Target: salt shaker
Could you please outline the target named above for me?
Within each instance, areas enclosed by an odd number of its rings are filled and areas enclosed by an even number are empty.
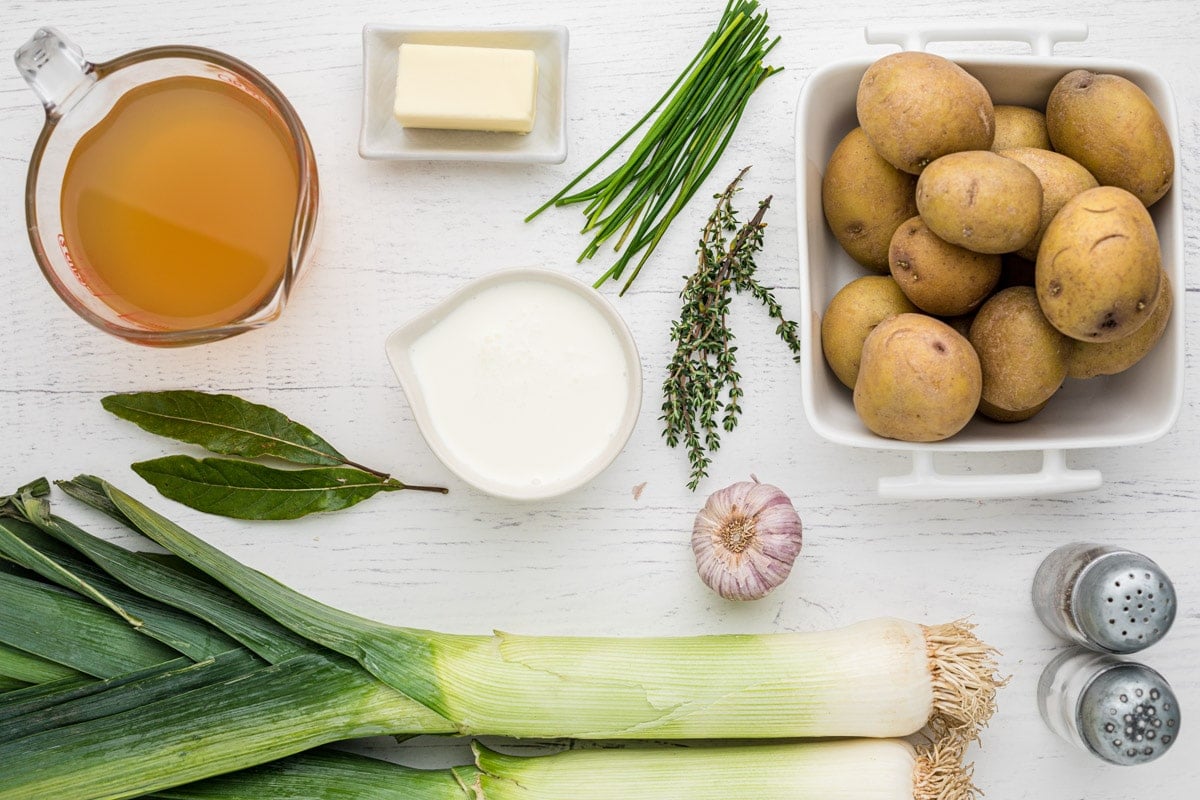
[[[1126,549],[1087,543],[1072,543],[1056,549],[1040,565],[1033,581],[1033,602],[1037,615],[1049,630],[1072,642],[1099,652],[1122,654],[1135,653],[1155,643],[1167,633],[1175,617],[1176,599],[1173,584],[1157,564],[1145,556]]]
[[[1043,672],[1038,687],[1038,706],[1044,721],[1058,736],[1112,764],[1135,765],[1153,761],[1167,751],[1177,738],[1180,724],[1180,712],[1176,696],[1161,674],[1139,663],[1122,661],[1110,655],[1073,648],[1057,657]]]

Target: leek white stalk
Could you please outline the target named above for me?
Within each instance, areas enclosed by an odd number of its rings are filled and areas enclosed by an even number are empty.
[[[969,800],[977,795],[958,748],[946,745],[916,749],[902,740],[858,740],[835,742],[686,747],[654,747],[572,750],[539,757],[512,757],[474,744],[475,764],[446,770],[418,770],[366,757],[332,751],[314,751],[251,769],[160,792],[153,800],[293,800],[322,797],[344,800],[579,800],[883,800]]]
[[[826,632],[638,639],[518,636],[502,633],[481,637],[407,633],[427,641],[432,674],[438,676],[436,708],[467,733],[592,738],[773,738],[847,736],[894,737],[910,735],[932,722],[940,729],[962,731],[970,738],[991,713],[994,693],[989,653],[962,623],[928,627],[896,619],[877,619]]]
[[[967,800],[977,795],[968,770],[962,766],[962,746],[949,743],[919,751],[904,741],[856,739],[831,742],[606,750],[572,750],[541,758],[515,758],[476,747],[478,773],[472,788],[478,800],[607,800],[618,797],[622,800]]]

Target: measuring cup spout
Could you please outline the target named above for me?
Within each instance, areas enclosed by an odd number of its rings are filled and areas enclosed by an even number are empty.
[[[20,73],[42,102],[48,118],[55,119],[59,117],[85,94],[96,81],[94,66],[84,58],[81,49],[68,40],[53,28],[44,27],[37,30],[30,40],[20,47],[14,55],[14,60]]]

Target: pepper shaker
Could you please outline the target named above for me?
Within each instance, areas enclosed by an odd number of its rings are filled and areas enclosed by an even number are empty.
[[[1037,615],[1048,629],[1067,640],[1099,652],[1125,654],[1138,652],[1155,643],[1167,633],[1175,617],[1176,601],[1174,586],[1158,565],[1145,556],[1126,549],[1087,543],[1072,543],[1056,549],[1039,566],[1033,582],[1033,602]]]
[[[1177,739],[1180,723],[1180,711],[1175,694],[1162,676],[1154,670],[1139,663],[1122,661],[1112,656],[1074,648],[1057,657],[1043,672],[1038,687],[1038,706],[1044,721],[1058,736],[1112,764],[1135,765],[1150,762],[1165,753]]]

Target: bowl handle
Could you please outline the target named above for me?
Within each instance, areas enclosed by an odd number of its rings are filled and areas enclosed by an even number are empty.
[[[1060,42],[1081,42],[1087,39],[1089,30],[1087,24],[1076,22],[1004,22],[988,21],[975,23],[935,24],[915,27],[889,23],[868,25],[865,29],[865,40],[871,44],[896,44],[907,50],[924,50],[931,41],[1016,41],[1028,43],[1036,56],[1052,57],[1054,46]]]
[[[1036,472],[1015,474],[971,475],[943,474],[936,471],[932,451],[914,451],[913,471],[906,475],[879,478],[878,489],[881,496],[901,499],[1000,498],[1039,496],[1094,490],[1102,484],[1102,475],[1097,469],[1075,470],[1067,467],[1064,450],[1044,450],[1042,468]]]

